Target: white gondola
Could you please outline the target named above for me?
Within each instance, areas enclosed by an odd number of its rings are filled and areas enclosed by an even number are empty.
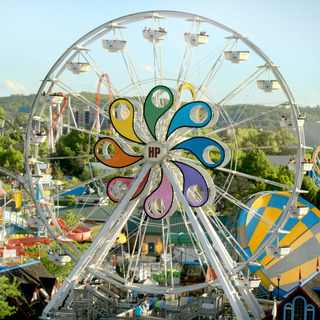
[[[45,131],[37,131],[34,130],[33,134],[32,132],[32,138],[31,138],[33,143],[36,144],[40,144],[45,142],[47,138],[47,135]]]
[[[299,127],[303,127],[305,122],[306,116],[303,114],[299,114],[297,119],[298,125]]]
[[[162,28],[163,27],[155,28],[149,28],[145,27],[143,31],[143,37],[149,41],[153,43],[154,42],[159,42],[165,39],[167,33],[166,29]]]
[[[303,162],[302,163],[303,172],[305,173],[310,172],[313,168],[313,162],[305,161]]]
[[[288,165],[287,165],[289,170],[294,171],[296,170],[296,161],[294,159],[290,159],[288,163]]]
[[[262,90],[266,92],[270,92],[281,89],[280,83],[276,80],[257,80],[257,87]]]
[[[290,252],[290,247],[284,246],[267,246],[266,248],[266,252],[268,256],[272,256],[274,257],[281,258],[289,254]]]
[[[280,121],[280,128],[285,128],[292,127],[292,123],[291,118],[285,115],[282,115]]]
[[[243,61],[244,61],[248,60],[250,51],[225,51],[224,54],[224,58],[227,60],[237,64]]]
[[[118,52],[122,50],[126,47],[127,41],[123,40],[115,39],[111,40],[107,39],[103,39],[105,40],[102,40],[102,44],[103,48],[110,52]]]
[[[308,213],[309,211],[309,207],[305,206],[301,205],[303,206],[297,206],[295,210],[292,213],[292,217],[297,217],[295,218],[301,219],[305,217]]]
[[[72,261],[71,260],[70,256],[66,255],[67,254],[57,253],[49,252],[48,255],[48,259],[54,263],[60,266],[64,266],[68,263]]]
[[[63,101],[65,97],[60,93],[53,93],[49,95],[50,101],[53,104],[61,104]]]
[[[257,277],[253,276],[254,277],[249,277],[248,282],[248,284],[249,288],[255,289],[253,288],[258,288],[261,282],[261,279]]]
[[[194,33],[186,32],[184,35],[185,41],[188,43],[192,46],[196,47],[200,45],[208,43],[208,39],[209,35],[205,32],[204,31],[199,33]]]
[[[79,74],[87,72],[91,70],[91,65],[87,62],[69,62],[67,65],[67,67],[71,72],[75,74]]]
[[[41,126],[42,119],[40,117],[34,116],[33,119],[33,128],[31,140],[34,144],[40,144],[45,142],[47,138],[47,136],[46,132]]]

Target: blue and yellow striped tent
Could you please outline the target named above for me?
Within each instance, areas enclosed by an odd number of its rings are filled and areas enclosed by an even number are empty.
[[[300,197],[298,201],[298,206],[305,206],[309,207],[308,213],[301,219],[294,217],[290,217],[283,229],[290,232],[286,234],[281,234],[279,240],[280,246],[290,246],[290,253],[281,259],[267,255],[266,250],[261,254],[258,260],[261,264],[262,268],[256,272],[261,278],[262,284],[265,288],[269,288],[270,284],[277,287],[277,278],[280,274],[280,293],[284,295],[299,284],[299,278],[303,281],[316,271],[319,255],[320,257],[320,210],[307,201]],[[269,233],[272,226],[277,222],[281,215],[284,207],[288,202],[290,194],[287,192],[274,191],[259,193],[252,196],[248,203],[249,210],[242,210],[239,215],[237,228],[238,234],[238,240],[248,256],[251,256],[265,240]]]

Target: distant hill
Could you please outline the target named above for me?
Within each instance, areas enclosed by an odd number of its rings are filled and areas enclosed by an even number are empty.
[[[313,146],[314,145],[320,144],[320,123],[316,123],[320,120],[320,106],[315,107],[303,107],[302,110],[306,115],[305,133],[307,145]],[[4,108],[11,117],[15,117],[17,113],[24,112],[28,112],[31,108],[32,103],[35,96],[34,94],[30,95],[13,95],[5,97],[0,97],[0,106]],[[261,124],[263,127],[272,128],[279,126],[274,120],[277,115],[269,112],[268,117],[264,117]],[[262,111],[267,111],[270,107],[259,105],[247,105],[246,108],[246,116],[254,115],[257,111],[261,112],[261,109],[265,109]],[[237,105],[233,105],[231,106],[227,106],[227,111],[232,118],[238,112],[239,106]],[[88,98],[89,100],[94,101],[95,94],[87,92],[82,94]],[[106,96],[102,96],[102,104],[107,103]],[[73,103],[84,105],[74,100],[73,99]]]
[[[3,107],[8,114],[14,115],[19,112],[25,112],[31,110],[31,106],[34,98],[36,96],[33,94],[31,95],[13,95],[5,97],[0,97],[0,106]]]

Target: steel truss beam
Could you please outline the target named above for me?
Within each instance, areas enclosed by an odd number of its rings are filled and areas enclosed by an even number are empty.
[[[85,272],[88,271],[88,267],[92,264],[98,265],[103,260],[110,250],[114,242],[120,233],[122,229],[132,214],[139,201],[139,200],[134,201],[130,204],[130,208],[128,211],[129,202],[147,173],[151,167],[151,164],[147,163],[142,168],[137,177],[110,217],[106,222],[89,248],[81,257],[58,291],[44,309],[43,314],[44,317],[49,317],[51,312],[58,309],[74,287],[78,283],[85,277]]]

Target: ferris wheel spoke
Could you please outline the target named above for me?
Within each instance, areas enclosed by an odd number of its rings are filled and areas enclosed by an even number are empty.
[[[177,88],[180,84],[180,83],[184,81],[185,76],[187,68],[191,67],[190,66],[190,63],[188,66],[188,62],[190,62],[191,58],[191,46],[189,43],[185,42],[185,44],[183,56],[178,70],[178,74],[176,78],[177,86]]]
[[[221,52],[214,61],[208,72],[203,80],[201,81],[199,86],[197,90],[197,93],[202,92],[206,92],[210,84],[214,79],[218,72],[222,67],[224,60],[224,53],[228,48],[232,49],[236,42],[235,38],[233,42],[232,42],[228,39]]]
[[[134,243],[132,248],[132,252],[129,259],[129,263],[126,276],[125,277],[125,283],[133,283],[134,275],[132,277],[131,276],[132,268],[133,270],[134,259],[138,260],[138,255],[135,255],[136,250],[140,251],[142,246],[142,241],[141,240],[143,236],[141,235],[145,234],[146,229],[145,217],[146,219],[146,215],[143,211],[142,215],[142,219],[141,217],[138,228],[136,232],[136,235]],[[139,244],[138,244],[140,241],[140,247]],[[148,218],[148,222],[149,224],[149,220]],[[131,281],[129,279],[131,277]]]
[[[218,103],[219,107],[220,106],[224,105],[236,96],[245,89],[251,84],[261,75],[266,71],[266,67],[262,67],[264,68],[259,68],[256,70],[233,89],[222,98]]]
[[[293,187],[288,185],[284,184],[271,180],[260,177],[245,173],[240,172],[236,170],[229,169],[224,167],[217,167],[216,170],[217,170],[228,173],[251,180],[258,182],[259,182],[274,186],[285,190],[292,191]]]
[[[144,93],[142,88],[140,84],[140,82],[135,66],[130,58],[128,51],[124,52],[124,50],[121,51],[122,58],[128,74],[129,79],[132,85],[135,89],[137,96],[138,99],[141,105],[142,105],[144,101],[143,102]]]
[[[91,183],[101,180],[101,181],[111,175],[117,172],[118,172],[118,170],[110,168],[110,172],[109,170],[108,173],[98,176],[96,176],[92,178],[75,185],[72,186],[65,189],[60,189],[58,194],[54,196],[53,197],[54,201],[56,199],[64,193],[66,193],[76,188],[82,187],[90,184]]]
[[[77,131],[79,132],[88,134],[90,136],[94,136],[100,138],[108,137],[106,135],[102,134],[96,133],[87,129],[77,127],[66,124],[63,124],[63,127],[71,130]]]
[[[226,191],[221,188],[217,186],[215,186],[218,194],[219,194],[224,198],[233,204],[237,207],[248,212],[253,214],[253,218],[258,219],[260,219],[260,221],[271,227],[273,226],[273,221],[271,221],[260,214],[255,210],[249,207],[241,201],[237,199]]]
[[[105,86],[106,89],[111,90],[116,96],[118,91],[111,82],[112,81],[107,82],[105,78],[102,76],[106,73],[103,70],[94,59],[86,50],[83,54],[83,56],[86,60],[92,67],[98,79],[102,79],[101,83]]]
[[[183,221],[190,239],[195,253],[196,253],[197,257],[197,261],[198,260],[205,278],[206,274],[203,262],[205,262],[207,265],[208,263],[208,262],[205,254],[203,248],[202,248],[199,240],[195,234],[193,233],[192,232],[190,228],[190,224],[187,220],[186,214],[183,209],[181,205],[179,205],[181,214],[183,219]],[[203,259],[204,261],[201,260]]]
[[[95,157],[91,154],[87,154],[87,155],[70,156],[55,156],[43,158],[39,159],[42,160],[53,160],[70,159],[77,159],[82,158],[86,159],[87,158],[89,159]]]
[[[139,260],[141,257],[143,245],[142,245],[144,241],[150,218],[148,217],[147,216],[146,221],[143,225],[144,226],[144,230],[143,230],[139,240],[140,242],[138,249],[138,253],[137,253],[134,265],[132,276],[130,281],[128,282],[132,284],[133,284],[137,270],[139,262]],[[130,270],[128,267],[128,272],[130,276]]]
[[[223,235],[223,236],[225,239],[235,251],[237,254],[239,258],[243,260],[247,255],[242,247],[235,237],[232,234],[225,226],[218,217],[215,214],[211,216],[211,220],[216,227],[217,230],[220,230]]]
[[[221,128],[216,129],[212,131],[212,134],[215,134],[220,133],[226,131],[230,129],[236,128],[251,121],[253,121],[265,116],[271,113],[273,113],[275,112],[273,108],[272,109],[261,113],[257,115],[252,116],[239,121],[235,123],[228,124],[228,125]]]

